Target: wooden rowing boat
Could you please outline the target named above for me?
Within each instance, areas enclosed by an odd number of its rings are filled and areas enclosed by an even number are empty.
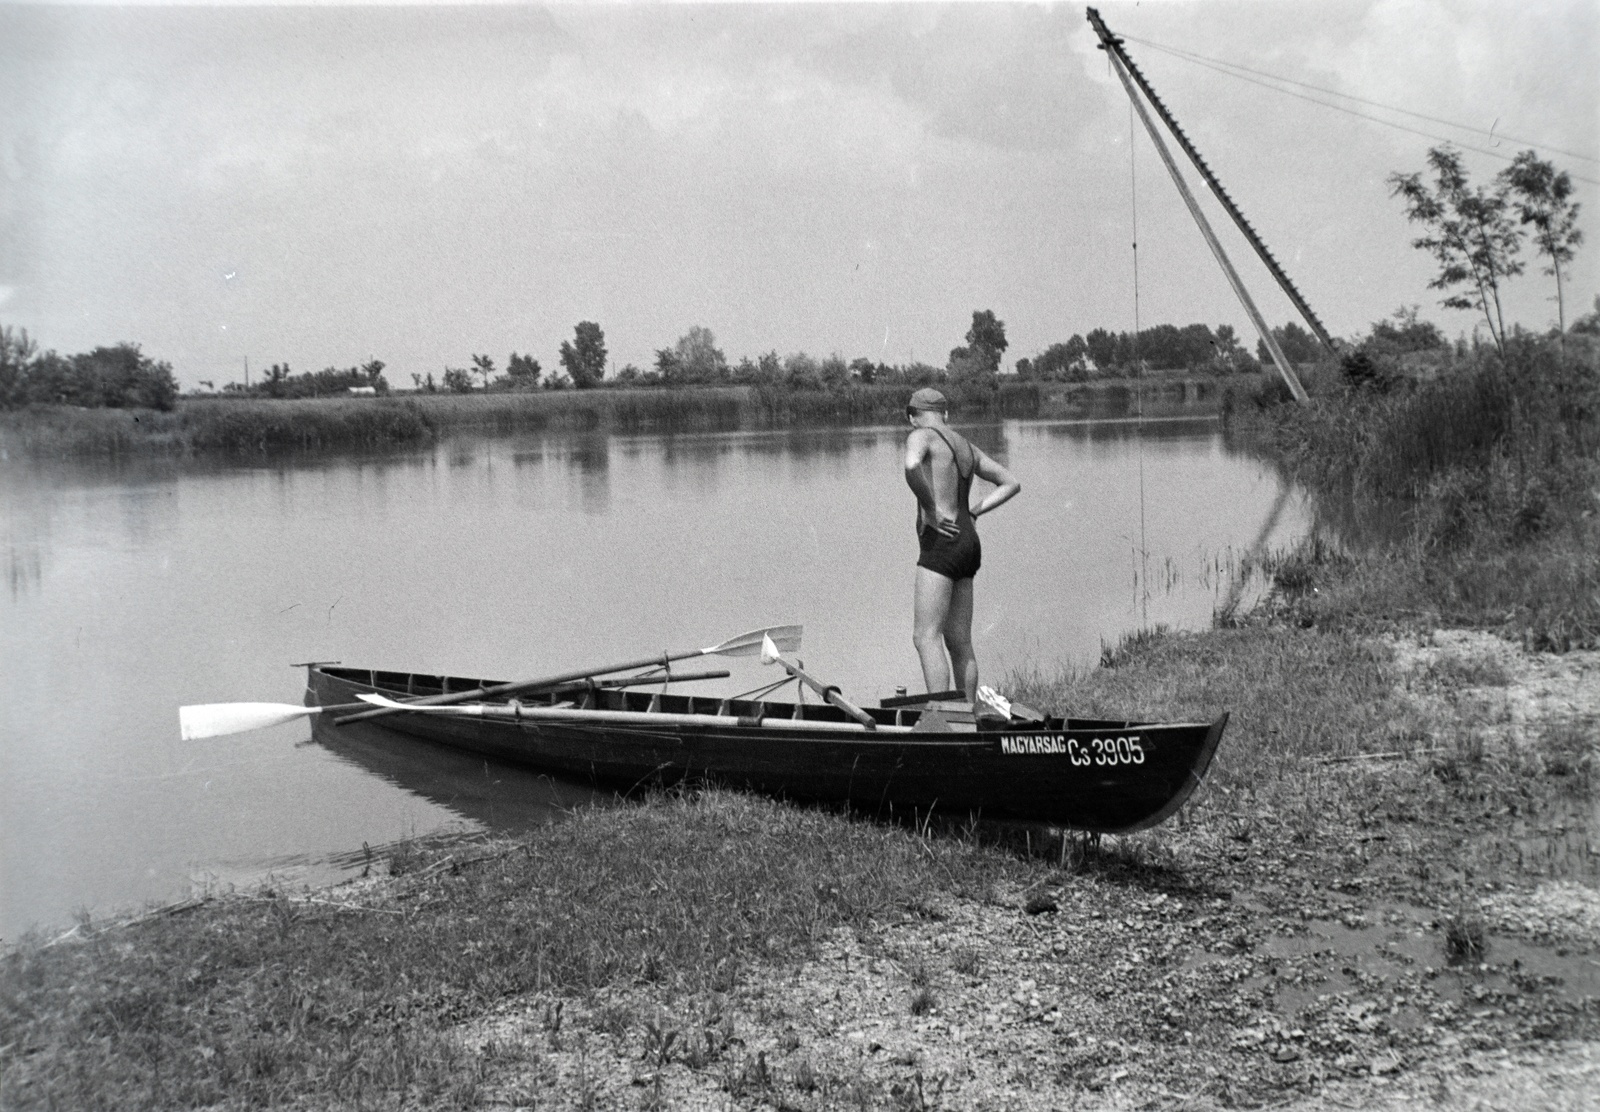
[[[948,698],[916,696],[885,700],[875,709],[833,705],[640,691],[587,682],[526,694],[436,705],[451,694],[489,691],[506,685],[490,680],[351,668],[319,663],[307,665],[306,706],[336,708],[366,700],[387,708],[384,727],[454,748],[588,782],[622,788],[703,779],[801,800],[845,803],[881,812],[967,814],[1108,833],[1124,833],[1152,827],[1175,813],[1203,778],[1224,730],[1227,714],[1211,722],[1163,723],[1045,717],[1022,711],[1005,718]],[[435,705],[395,705],[430,698]]]

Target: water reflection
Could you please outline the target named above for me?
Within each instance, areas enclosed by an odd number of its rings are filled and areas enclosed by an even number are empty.
[[[312,736],[313,742],[339,758],[399,788],[497,833],[519,833],[557,820],[579,806],[609,802],[614,795],[516,767],[490,762],[459,751],[404,735],[375,724],[355,723],[339,726],[317,719]]]

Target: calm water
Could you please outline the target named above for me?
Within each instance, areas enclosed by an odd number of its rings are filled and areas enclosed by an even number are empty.
[[[636,437],[598,435],[459,440],[411,456],[232,468],[48,469],[0,463],[0,554],[9,580],[0,605],[0,936],[68,923],[79,909],[102,915],[276,872],[321,880],[340,871],[362,847],[444,829],[513,828],[545,820],[583,794],[527,774],[413,745],[385,754],[382,731],[330,747],[301,725],[189,744],[178,740],[176,707],[201,701],[301,701],[303,674],[289,665],[318,658],[383,668],[520,678],[715,642],[761,624],[804,622],[806,667],[865,703],[921,681],[910,639],[914,503],[901,478],[899,428]],[[980,523],[986,559],[977,583],[976,640],[986,682],[1002,681],[1008,668],[1090,662],[1105,642],[1148,624],[1203,627],[1229,588],[1225,567],[1254,544],[1285,545],[1307,527],[1307,511],[1264,464],[1225,451],[1214,423],[1011,423],[965,430],[1024,481],[1023,495]],[[729,693],[771,678],[756,664],[736,662]]]

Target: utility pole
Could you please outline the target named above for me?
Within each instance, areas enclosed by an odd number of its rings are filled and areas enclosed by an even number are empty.
[[[1123,47],[1121,39],[1110,32],[1096,9],[1087,8],[1087,17],[1101,40],[1101,48],[1118,61],[1144,94],[1217,199],[1329,354],[1338,354],[1334,340],[1308,303],[1235,203]]]

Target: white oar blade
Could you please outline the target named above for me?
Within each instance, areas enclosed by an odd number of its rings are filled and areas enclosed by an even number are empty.
[[[182,706],[179,710],[181,738],[186,741],[235,734],[282,724],[304,716],[319,713],[322,708],[273,703],[224,703]]]
[[[769,635],[763,638],[760,658],[763,665],[770,665],[779,661],[780,655],[778,648]]]
[[[804,627],[800,625],[785,625],[752,630],[722,643],[702,650],[703,655],[746,656],[764,652],[764,642],[770,641],[778,650],[793,652],[799,650]]]

